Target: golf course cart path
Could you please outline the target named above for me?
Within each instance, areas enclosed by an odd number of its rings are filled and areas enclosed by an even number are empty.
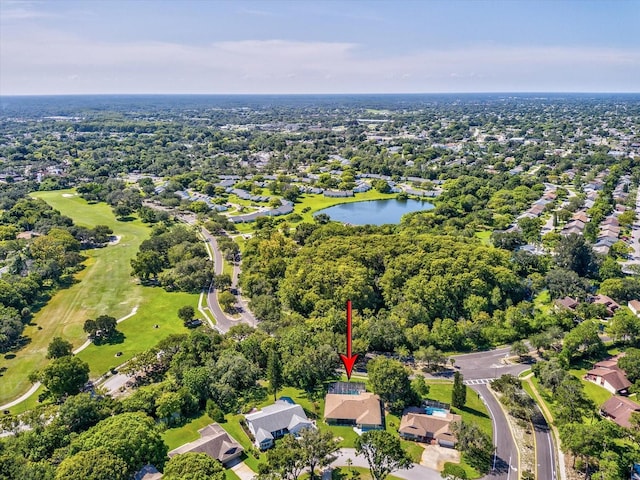
[[[14,400],[4,405],[0,406],[0,411],[8,409],[13,407],[26,400],[32,396],[38,389],[42,384],[39,382],[35,382],[28,391],[21,396]],[[133,316],[137,313],[138,307],[139,306],[135,306],[129,314],[118,319],[116,323],[120,323],[125,320]],[[74,355],[79,353],[85,349],[92,343],[89,339],[83,344],[72,352]]]
[[[39,382],[35,382],[32,386],[27,392],[18,398],[4,405],[0,406],[0,410],[5,410],[11,408],[27,399],[37,391],[42,384]]]
[[[129,318],[133,316],[137,313],[138,307],[136,305],[128,315],[122,317],[116,321],[118,324]],[[87,341],[73,351],[73,354],[76,355],[88,347],[92,343],[91,340],[87,340]]]

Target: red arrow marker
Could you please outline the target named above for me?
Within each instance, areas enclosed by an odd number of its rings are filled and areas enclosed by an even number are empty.
[[[347,331],[346,335],[347,345],[347,355],[340,354],[340,357],[344,365],[348,379],[350,379],[355,362],[357,359],[358,355],[356,354],[352,356],[352,328],[351,305],[351,300],[347,300]]]

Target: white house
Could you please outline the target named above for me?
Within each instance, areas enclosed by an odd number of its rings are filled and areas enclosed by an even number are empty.
[[[256,446],[262,450],[265,450],[273,446],[275,439],[279,438],[287,434],[291,434],[295,435],[305,428],[315,428],[311,420],[308,419],[304,411],[300,405],[281,400],[278,400],[275,404],[265,407],[260,411],[245,415],[248,428],[254,437]]]

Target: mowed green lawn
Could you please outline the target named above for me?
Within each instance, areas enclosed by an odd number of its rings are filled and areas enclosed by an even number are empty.
[[[36,314],[24,333],[31,341],[12,358],[11,354],[0,358],[0,368],[7,367],[0,383],[0,404],[6,403],[24,393],[30,386],[28,379],[29,373],[46,365],[46,349],[52,337],[61,336],[71,342],[75,348],[83,344],[87,337],[82,328],[85,320],[103,314],[119,318],[129,314],[137,307],[138,313],[117,327],[125,336],[123,343],[98,347],[92,345],[78,356],[90,364],[92,378],[123,362],[135,354],[153,345],[169,334],[186,331],[175,312],[183,305],[189,304],[197,308],[198,295],[178,293],[168,293],[158,288],[140,286],[130,274],[130,261],[135,255],[141,242],[149,236],[149,228],[137,220],[122,222],[116,220],[109,206],[105,204],[90,204],[69,191],[36,192],[33,196],[44,200],[63,214],[72,218],[76,224],[89,227],[101,224],[110,226],[119,240],[117,244],[98,249],[82,251],[87,258],[84,264],[85,268],[75,276],[77,282],[69,288],[61,290]],[[115,357],[115,352],[123,352],[123,356]],[[152,328],[156,324],[160,325],[158,329]]]

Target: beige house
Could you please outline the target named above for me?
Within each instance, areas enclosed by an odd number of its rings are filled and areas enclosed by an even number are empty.
[[[195,453],[204,453],[226,465],[240,456],[244,448],[216,423],[213,423],[197,431],[202,437],[194,441],[183,445],[169,452],[168,455],[170,458],[176,455],[192,452]]]
[[[383,415],[380,397],[372,393],[366,392],[362,392],[356,395],[352,394],[340,394],[330,393],[326,395],[325,402],[324,419],[326,423],[333,425],[351,425],[359,428],[364,431],[383,428]]]
[[[631,311],[637,316],[640,315],[640,301],[634,299],[628,302],[628,306]]]
[[[436,414],[426,414],[424,409],[413,407],[404,410],[399,429],[399,433],[402,438],[427,443],[436,443],[441,446],[454,448],[457,440],[451,429],[452,424],[461,421],[461,416],[449,412]]]

